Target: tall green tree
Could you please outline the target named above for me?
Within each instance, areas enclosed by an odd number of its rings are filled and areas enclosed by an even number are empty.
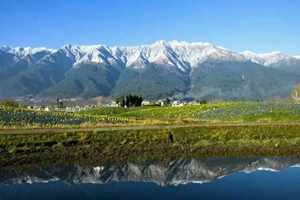
[[[118,98],[117,96],[116,103],[121,107],[125,107],[125,100],[124,96],[119,96]]]
[[[116,99],[116,103],[120,106],[123,107],[127,106],[125,107],[140,107],[142,103],[143,100],[142,97],[136,96],[138,95],[133,95],[130,93],[125,96],[121,96]]]

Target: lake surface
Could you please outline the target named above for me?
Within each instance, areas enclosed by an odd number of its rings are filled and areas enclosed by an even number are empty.
[[[300,199],[300,160],[293,158],[231,158],[229,159],[193,159],[175,160],[169,163],[157,162],[149,162],[145,164],[137,164],[133,162],[125,162],[120,165],[84,166],[72,165],[74,166],[51,166],[43,167],[32,170],[16,169],[0,169],[0,200],[27,199],[110,199]]]

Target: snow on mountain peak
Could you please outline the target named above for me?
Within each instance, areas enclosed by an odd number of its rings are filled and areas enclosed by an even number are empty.
[[[58,50],[50,49],[48,49],[44,47],[33,48],[29,47],[14,47],[2,46],[1,48],[0,46],[0,50],[5,51],[3,52],[9,53],[14,55],[14,61],[17,61],[24,58],[29,59],[28,61],[31,62],[29,58],[25,58],[29,55],[33,55],[44,52],[44,53],[49,54],[54,53]]]
[[[158,46],[162,45],[166,45],[168,42],[165,40],[160,40],[156,41],[153,45],[158,45]],[[146,44],[146,46],[147,46],[147,45]]]
[[[4,46],[0,48],[2,49],[0,50],[3,50],[9,53],[15,54],[19,56],[25,56],[30,54],[34,54],[45,51],[46,52],[52,53],[57,51],[53,49],[49,49],[45,47],[39,47],[35,48],[27,47],[12,47]]]
[[[189,43],[181,41],[175,40],[169,42],[163,41],[165,40],[161,40],[151,45],[140,46],[142,47],[134,50],[142,51],[136,55],[134,60],[136,60],[136,57],[140,57],[149,61],[150,62],[163,63],[163,61],[170,61],[165,63],[172,65],[176,65],[183,71],[187,70],[185,69],[196,67],[200,63],[205,62],[208,58],[219,59],[225,61],[235,59],[240,61],[245,59],[244,57],[236,53],[231,51],[224,48],[216,47],[208,43],[197,42],[193,43]],[[132,63],[130,61],[128,65],[129,67]],[[134,48],[133,46],[128,48]]]
[[[168,43],[172,46],[186,46],[190,45],[190,44],[184,41],[174,40],[172,41],[171,41]]]
[[[278,59],[282,59],[286,57],[288,57],[288,56],[284,54],[279,51],[274,51],[274,52],[262,54],[256,54],[259,56],[263,58],[270,59],[268,58]]]
[[[257,54],[253,52],[247,50],[241,53],[246,59],[251,61],[255,63],[262,64],[264,65],[265,61],[266,60]]]
[[[300,60],[300,56],[291,56],[293,57]]]
[[[265,59],[265,63],[264,64],[265,66],[269,66],[277,63],[282,60],[287,59],[288,59],[288,56],[287,56],[282,53],[278,51],[273,52],[264,54],[257,54],[261,57]]]
[[[224,61],[235,60],[244,61],[245,59],[242,55],[226,49],[224,48],[216,47],[208,43],[203,43],[199,42],[195,43],[190,43],[174,40],[169,42],[162,40],[160,40],[151,45],[147,45],[132,47],[121,47],[124,52],[126,56],[127,60],[126,66],[128,67],[132,66],[135,68],[140,69],[149,63],[155,63],[169,65],[177,67],[182,71],[186,71],[191,68],[196,67],[200,63],[205,62],[208,58],[218,59]]]
[[[296,60],[294,57],[290,56],[284,54],[279,51],[271,52],[272,53],[257,54],[249,51],[245,51],[241,53],[241,54],[245,56],[245,58],[253,62],[266,66],[273,66],[279,63],[280,62],[284,62],[287,64],[285,65],[290,65],[292,62]]]
[[[241,52],[241,54],[253,55],[257,55],[257,54],[251,51],[247,50],[243,51],[245,52]]]
[[[65,52],[67,57],[72,57],[75,61],[74,66],[76,66],[81,63],[87,62],[98,63],[106,63],[106,57],[110,57],[111,53],[112,53],[110,48],[105,45],[81,45],[83,46],[75,45],[66,45],[61,48]]]

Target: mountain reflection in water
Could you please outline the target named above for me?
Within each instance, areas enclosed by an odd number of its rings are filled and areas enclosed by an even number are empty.
[[[157,162],[150,162],[146,164],[137,164],[133,162],[125,162],[121,165],[116,165],[112,164],[100,166],[51,166],[39,168],[33,172],[19,171],[14,171],[7,169],[0,169],[0,181],[3,185],[30,183],[46,183],[52,181],[60,181],[72,185],[86,183],[95,183],[124,182],[132,181],[137,182],[153,182],[161,186],[176,185],[191,183],[205,183],[210,182],[216,179],[225,177],[237,172],[241,172],[250,173],[259,170],[279,171],[289,167],[300,166],[300,160],[295,158],[221,158],[217,159],[193,159],[175,160],[169,163]]]

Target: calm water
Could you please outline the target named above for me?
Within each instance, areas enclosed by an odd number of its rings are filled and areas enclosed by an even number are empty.
[[[38,169],[33,172],[5,170],[1,168],[0,175],[0,200],[25,199],[127,199],[300,199],[300,160],[289,158],[248,158],[244,159],[204,159],[196,160],[192,159],[182,160],[177,160],[169,163],[151,162],[143,165],[139,165],[131,162],[127,162],[122,165],[86,166],[51,166]]]

